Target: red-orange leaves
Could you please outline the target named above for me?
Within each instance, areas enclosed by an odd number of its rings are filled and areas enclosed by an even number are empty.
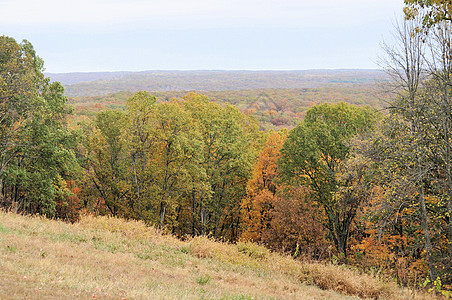
[[[241,237],[246,240],[251,240],[257,242],[262,241],[262,234],[265,229],[269,228],[274,204],[277,199],[276,195],[277,187],[275,180],[277,176],[277,161],[280,155],[280,150],[288,133],[284,132],[273,132],[269,134],[258,159],[253,171],[252,177],[248,183],[247,188],[247,196],[242,200],[241,207],[242,226],[243,230]]]

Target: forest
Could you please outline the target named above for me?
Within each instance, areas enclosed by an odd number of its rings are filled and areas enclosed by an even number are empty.
[[[159,98],[147,91],[125,92],[119,95],[127,99],[116,107],[104,107],[74,122],[74,107],[69,104],[62,85],[44,76],[44,64],[30,43],[5,36],[0,38],[0,204],[4,209],[25,214],[37,214],[76,223],[82,214],[104,215],[138,220],[181,238],[204,236],[231,243],[251,241],[275,251],[310,260],[328,261],[353,266],[371,274],[381,274],[395,279],[400,285],[426,287],[448,296],[452,288],[452,92],[452,28],[448,5],[406,0],[406,19],[396,26],[394,44],[385,44],[385,70],[391,79],[387,84],[387,105],[359,106],[341,101],[326,101],[309,105],[293,123],[278,127],[262,126],[260,117],[254,117],[263,109],[257,105],[244,108],[224,100],[213,102],[214,93],[207,95],[195,92]],[[297,109],[295,100],[284,103],[282,111]],[[276,89],[256,91],[279,93]],[[282,89],[282,93],[290,94],[294,90]]]
[[[350,86],[371,84],[387,80],[387,76],[382,70],[340,69],[338,70],[315,70],[293,71],[223,71],[219,70],[191,71],[153,71],[131,72],[117,72],[105,73],[101,72],[83,73],[65,73],[61,74],[45,73],[52,81],[60,81],[65,87],[65,94],[69,97],[80,97],[103,96],[124,91],[136,92],[141,90],[162,92],[181,91],[233,91],[274,88],[279,89],[298,89],[341,86]]]
[[[259,89],[230,91],[203,91],[202,95],[206,96],[213,102],[221,104],[232,104],[245,114],[252,116],[258,121],[260,130],[267,131],[271,130],[292,129],[303,118],[310,107],[318,104],[344,102],[361,106],[367,105],[380,110],[385,108],[389,99],[387,94],[378,90],[378,84],[374,83],[356,84],[352,86],[342,85],[315,88],[293,89]],[[98,112],[110,109],[126,109],[126,100],[134,94],[129,90],[116,93],[100,96],[69,97],[67,102],[74,107],[74,113],[69,122],[75,125],[79,122],[93,119]],[[152,91],[158,103],[168,101],[174,98],[182,99],[189,91]]]

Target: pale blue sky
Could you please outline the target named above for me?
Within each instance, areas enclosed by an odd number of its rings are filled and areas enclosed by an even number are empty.
[[[284,70],[362,68],[379,68],[375,63],[381,51],[379,45],[383,39],[391,34],[393,20],[402,13],[403,0],[91,0],[64,1],[58,0],[0,0],[0,34],[11,36],[17,40],[28,39],[34,46],[38,53],[44,59],[47,72],[170,70]]]

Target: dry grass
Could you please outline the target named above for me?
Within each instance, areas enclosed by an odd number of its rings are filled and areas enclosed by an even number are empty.
[[[79,223],[73,225],[36,217],[26,217],[0,211],[0,299],[86,299],[90,298],[111,299],[339,299],[359,297],[366,298],[411,299],[415,296],[421,300],[429,295],[413,295],[410,291],[400,289],[393,283],[382,283],[375,278],[338,266],[300,262],[271,252],[262,247],[249,243],[240,243],[236,245],[214,242],[206,238],[199,237],[183,242],[169,235],[164,235],[140,222],[103,217],[83,217]]]

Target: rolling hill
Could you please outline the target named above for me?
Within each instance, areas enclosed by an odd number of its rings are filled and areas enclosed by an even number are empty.
[[[132,72],[90,73],[45,74],[55,81],[60,81],[65,87],[67,96],[72,97],[98,96],[125,91],[135,92],[141,90],[154,92],[173,91],[213,91],[267,89],[288,89],[311,88],[330,86],[341,86],[366,85],[388,80],[387,76],[381,71],[377,70],[304,70],[302,71],[154,71]]]

